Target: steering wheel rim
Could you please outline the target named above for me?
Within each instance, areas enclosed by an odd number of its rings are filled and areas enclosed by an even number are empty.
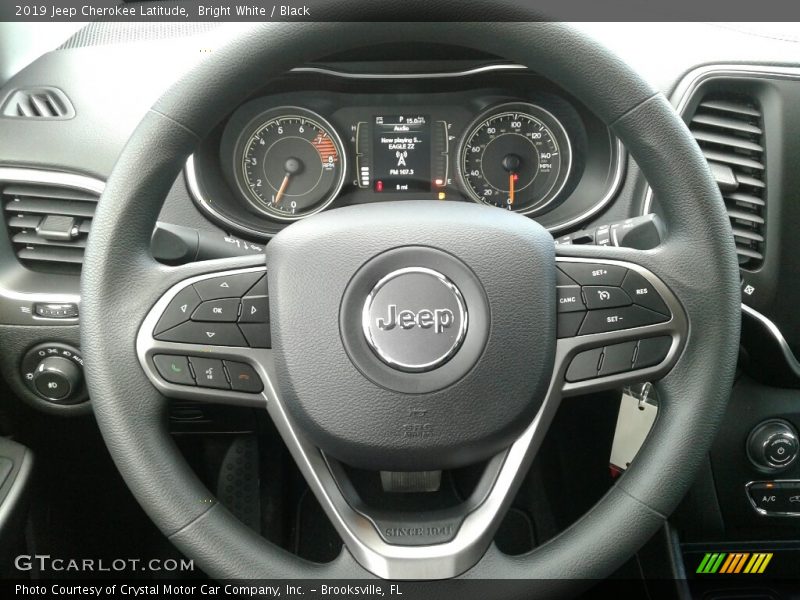
[[[559,257],[629,261],[654,273],[679,298],[689,323],[681,353],[671,370],[657,385],[661,401],[658,420],[632,467],[584,517],[556,537],[524,556],[506,556],[491,546],[480,560],[462,574],[467,577],[535,579],[552,591],[553,579],[599,579],[609,574],[646,541],[680,501],[708,449],[727,402],[735,368],[739,329],[738,268],[729,224],[719,192],[706,163],[688,131],[667,101],[609,52],[570,27],[551,23],[522,24],[392,23],[391,31],[406,42],[433,42],[466,45],[528,65],[566,89],[595,112],[624,143],[659,198],[668,235],[659,248],[647,252],[620,248],[558,247]],[[93,224],[83,269],[81,332],[87,379],[98,423],[115,463],[139,502],[165,535],[210,575],[219,578],[371,577],[345,549],[334,562],[322,565],[308,563],[277,548],[237,521],[199,482],[171,440],[166,426],[164,398],[139,367],[134,340],[148,311],[170,287],[195,275],[233,267],[231,261],[213,261],[176,268],[157,264],[149,253],[150,235],[167,192],[196,145],[227,112],[263,81],[303,62],[352,47],[385,43],[387,29],[368,24],[331,23],[309,24],[272,23],[252,27],[209,56],[162,97],[140,123],[122,153],[108,181]],[[258,259],[239,259],[235,267],[255,266],[264,263]],[[525,594],[537,589],[532,581]]]

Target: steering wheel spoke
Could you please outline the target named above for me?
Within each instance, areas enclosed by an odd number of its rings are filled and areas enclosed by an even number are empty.
[[[626,252],[626,260],[604,257],[608,254],[599,249],[592,249],[591,258],[557,256],[558,337],[555,371],[557,380],[562,382],[562,392],[566,396],[619,387],[633,383],[656,380],[666,375],[675,363],[686,340],[688,321],[681,303],[669,287],[650,270],[627,257],[635,256],[636,252]]]
[[[368,506],[352,483],[346,467],[312,443],[294,419],[279,386],[270,336],[269,296],[265,265],[242,266],[239,259],[198,265],[172,272],[173,279],[184,276],[159,298],[145,318],[137,338],[137,355],[150,381],[164,396],[214,403],[266,408],[300,469],[353,557],[373,574],[392,579],[424,579],[456,576],[472,567],[485,552],[544,437],[562,397],[660,378],[670,370],[685,341],[688,321],[677,297],[652,271],[629,259],[606,258],[603,250],[593,248],[591,258],[557,256],[557,339],[551,378],[545,397],[531,422],[507,448],[487,460],[480,480],[468,497],[456,505],[426,512],[392,511]]]
[[[344,465],[314,445],[298,427],[277,384],[274,354],[269,340],[246,337],[243,341],[227,331],[252,321],[269,323],[269,315],[255,317],[264,303],[254,303],[253,298],[269,297],[265,282],[266,266],[249,266],[219,270],[221,261],[193,266],[171,276],[185,278],[172,285],[150,309],[139,330],[136,344],[139,361],[151,383],[166,397],[221,404],[266,408],[297,464],[351,554],[367,569],[380,577],[396,579],[432,579],[455,576],[471,568],[485,552],[528,468],[560,401],[561,391],[555,372],[545,400],[535,418],[510,447],[485,461],[481,478],[469,496],[458,505],[425,513],[378,510],[367,507],[352,484]],[[233,306],[236,312],[225,314]]]
[[[266,269],[263,265],[208,271],[211,266],[219,268],[223,263],[233,267],[240,263],[240,258],[206,264],[204,271],[198,274],[198,265],[185,270],[188,276],[172,286],[154,305],[143,322],[137,337],[137,352],[140,363],[154,386],[165,396],[213,403],[257,407],[266,407],[272,361]]]

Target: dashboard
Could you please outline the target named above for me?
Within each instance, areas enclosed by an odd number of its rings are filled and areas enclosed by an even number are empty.
[[[601,122],[567,93],[518,65],[498,64],[456,72],[385,78],[318,68],[299,69],[235,109],[194,154],[186,166],[187,183],[199,208],[211,219],[242,234],[267,239],[292,222],[327,209],[355,204],[412,200],[480,203],[529,215],[558,232],[600,210],[618,189],[625,164],[621,145]]]
[[[521,213],[543,224],[560,243],[604,243],[610,227],[660,210],[640,171],[608,127],[569,93],[526,67],[456,49],[392,47],[356,57],[334,57],[301,66],[276,80],[264,81],[199,143],[165,201],[159,224],[195,240],[192,252],[176,251],[184,262],[211,257],[196,248],[206,239],[216,251],[263,252],[264,244],[288,225],[316,213],[350,205],[421,200],[484,204]],[[771,540],[800,545],[800,512],[763,508],[748,490],[800,479],[800,462],[759,468],[748,454],[750,435],[776,419],[796,431],[800,426],[797,392],[800,382],[800,313],[796,310],[799,240],[794,229],[800,215],[800,204],[794,201],[800,182],[796,161],[800,136],[800,45],[796,40],[757,35],[725,26],[682,24],[681,44],[675,44],[675,25],[638,23],[618,29],[608,24],[580,24],[672,100],[720,178],[741,265],[743,310],[741,372],[723,427],[706,466],[675,520],[686,554],[742,541],[769,546]],[[35,119],[0,116],[0,192],[7,220],[0,246],[0,371],[15,395],[40,411],[65,415],[91,412],[82,387],[71,403],[46,400],[26,379],[43,353],[66,354],[79,367],[79,271],[92,216],[106,180],[132,131],[165,88],[202,57],[197,48],[213,47],[222,31],[178,33],[174,39],[138,42],[134,29],[125,43],[92,42],[89,34],[44,54],[3,83],[0,100],[3,104],[17,91],[48,86],[60,91],[75,110],[70,118]],[[70,230],[39,228],[47,212],[43,207],[70,206]],[[191,431],[195,425],[174,415],[171,425]]]

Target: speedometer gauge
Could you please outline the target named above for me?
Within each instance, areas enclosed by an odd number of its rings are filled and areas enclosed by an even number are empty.
[[[234,171],[238,186],[245,197],[254,208],[274,219],[286,221],[294,220],[316,213],[330,204],[343,186],[346,172],[346,163],[342,142],[333,127],[319,115],[308,110],[291,107],[283,107],[270,110],[260,115],[247,126],[239,138],[234,155]]]
[[[571,165],[571,146],[564,127],[552,114],[538,106],[525,103],[511,103],[493,107],[479,116],[467,129],[459,154],[459,177],[466,192],[476,201],[526,214],[540,212],[557,198],[567,181]]]

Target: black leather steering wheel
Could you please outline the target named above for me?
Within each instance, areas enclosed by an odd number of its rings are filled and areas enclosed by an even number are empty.
[[[669,103],[613,55],[570,27],[551,23],[483,23],[301,24],[275,23],[252,26],[192,70],[155,104],[131,137],[109,179],[94,220],[82,276],[82,344],[95,414],[112,456],[136,498],[168,538],[214,578],[380,577],[417,580],[456,577],[531,579],[521,596],[569,589],[553,579],[603,579],[648,540],[685,494],[722,418],[734,374],[740,323],[738,269],[730,227],[719,192],[697,145]],[[272,330],[272,349],[169,342],[154,334],[160,315],[181,290],[227,277],[252,284],[265,269],[263,257],[227,259],[169,268],[154,261],[149,250],[150,237],[164,197],[198,143],[226,113],[266,80],[302,63],[337,51],[395,40],[466,45],[524,64],[556,82],[593,110],[623,142],[659,198],[667,233],[658,249],[643,251],[611,247],[555,246],[549,234],[532,220],[506,211],[464,203],[389,203],[328,211],[289,226],[266,247]],[[312,564],[279,549],[236,520],[198,481],[167,432],[165,396],[265,407],[346,545],[332,564]],[[562,396],[657,378],[660,401],[658,420],[631,468],[585,516],[555,538],[524,556],[506,556],[490,544],[495,530],[536,451]],[[465,332],[442,364],[413,374],[381,361],[364,343],[363,305],[378,280],[422,268],[435,273],[403,281],[443,304],[437,320],[464,319]],[[485,460],[487,473],[467,502],[453,511],[412,516],[369,509],[348,485],[342,462],[373,469],[395,470],[447,468]],[[663,302],[662,314],[612,331],[556,331],[556,283],[567,283],[582,284],[632,277]],[[152,360],[157,354],[215,357],[248,363],[265,383],[261,394],[203,389],[164,381]],[[564,381],[571,359],[583,351],[663,337],[666,345],[654,365],[581,381]],[[425,408],[428,435],[405,435],[409,406]],[[448,294],[453,287],[460,291],[468,314]]]

